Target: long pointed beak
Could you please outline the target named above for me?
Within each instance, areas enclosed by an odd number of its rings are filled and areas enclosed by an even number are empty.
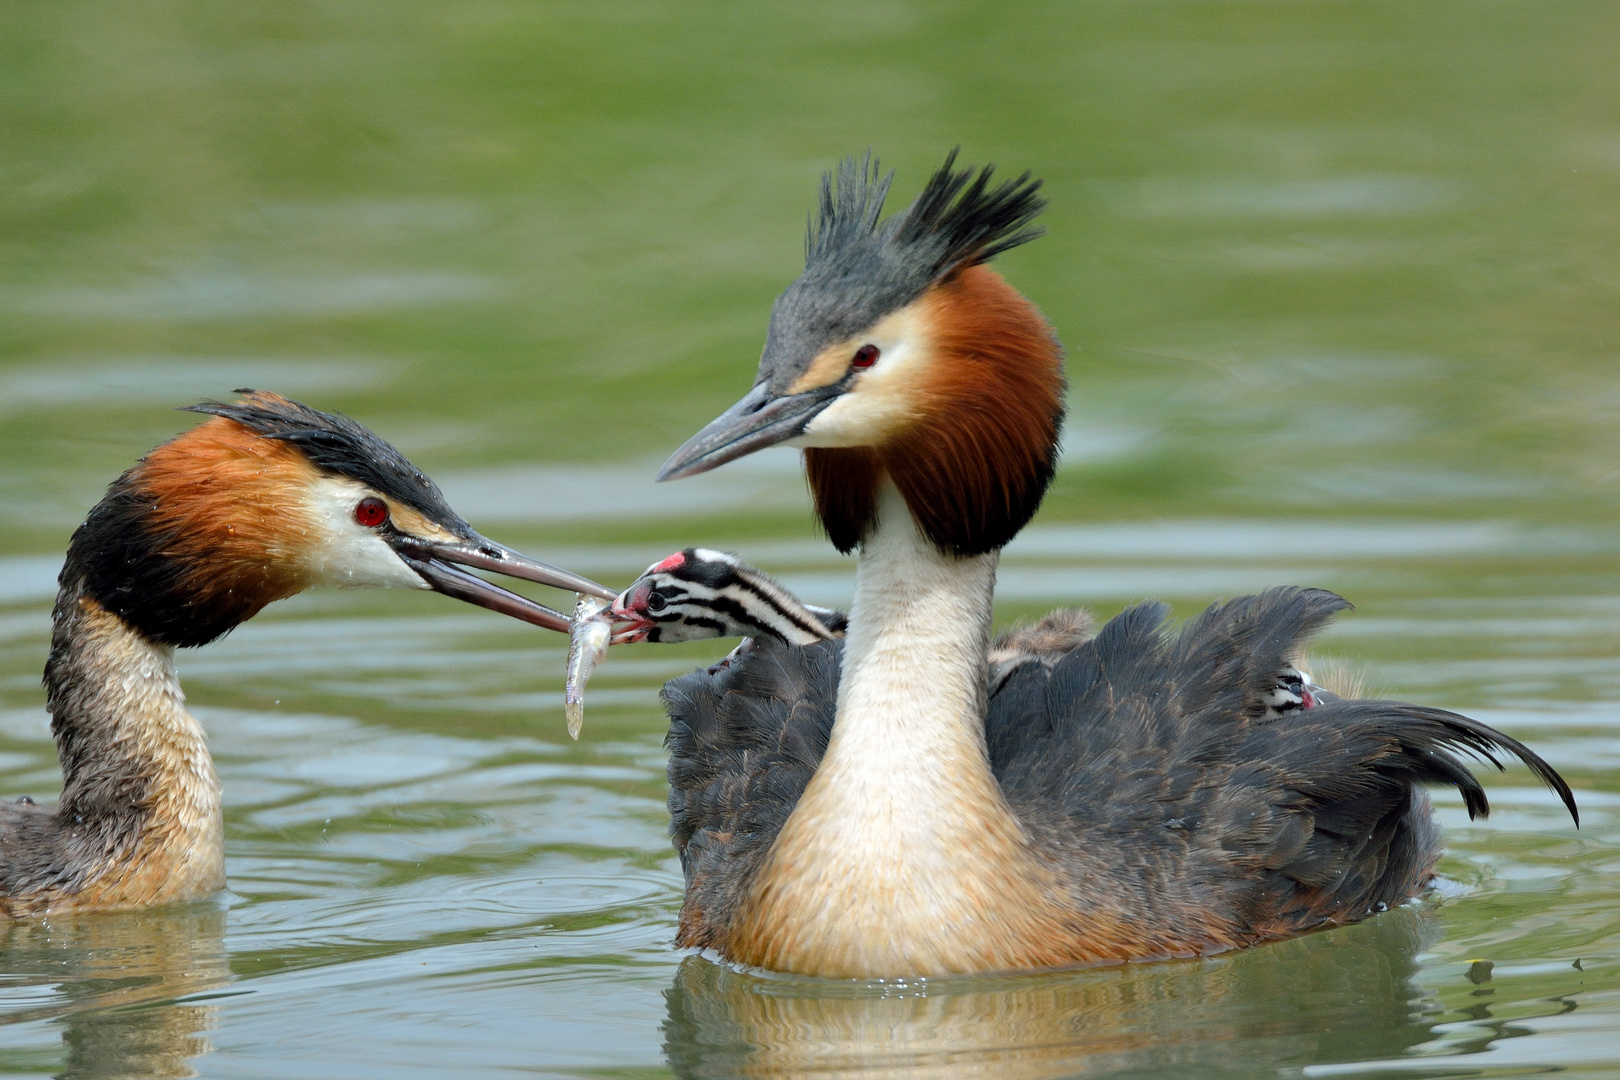
[[[530,558],[480,536],[474,543],[432,545],[430,551],[437,558],[497,573],[611,601],[618,597],[616,592],[590,579]]]
[[[455,564],[475,567],[576,592],[583,592],[605,599],[613,599],[617,594],[590,579],[541,563],[481,537],[477,541],[462,543],[429,542],[401,536],[393,545],[400,557],[437,592],[535,625],[565,633],[572,628],[569,616],[478,577]]]
[[[800,434],[810,422],[842,392],[838,385],[783,397],[774,397],[765,383],[755,385],[744,397],[692,437],[668,459],[656,477],[660,482],[699,474],[763,448],[783,442]]]

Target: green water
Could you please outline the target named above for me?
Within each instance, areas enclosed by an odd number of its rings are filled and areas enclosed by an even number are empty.
[[[1224,958],[1025,978],[861,987],[746,976],[671,949],[681,878],[666,838],[658,684],[728,646],[617,649],[597,677],[582,742],[563,735],[560,641],[431,595],[322,593],[287,602],[179,665],[226,784],[229,892],[215,905],[0,928],[0,1072],[20,1076],[396,1077],[463,1076],[1525,1076],[1620,1077],[1620,70],[1620,7],[1606,3],[1110,2],[1063,4],[241,3],[10,1],[0,13],[0,793],[52,797],[59,782],[39,685],[57,555],[109,478],[188,421],[171,407],[252,384],[353,414],[398,444],[490,535],[614,584],[689,542],[733,547],[822,602],[847,600],[851,567],[815,536],[792,453],[769,454],[675,486],[648,482],[657,461],[748,386],[771,298],[795,274],[816,176],[840,155],[875,148],[907,197],[949,148],[1048,180],[1050,236],[1003,258],[1003,271],[1046,310],[1069,349],[1072,419],[1065,467],[1041,517],[1005,560],[999,615],[1008,619],[1074,601],[1110,615],[1132,599],[1161,595],[1186,615],[1211,599],[1280,581],[1330,586],[1358,602],[1319,647],[1389,694],[1466,710],[1529,741],[1570,778],[1583,806],[1579,832],[1522,769],[1487,780],[1495,814],[1471,825],[1453,794],[1437,795],[1449,849],[1438,896],[1358,926]]]

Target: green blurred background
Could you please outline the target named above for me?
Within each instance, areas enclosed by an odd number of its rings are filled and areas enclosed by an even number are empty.
[[[226,393],[242,378],[353,413],[395,440],[431,473],[533,461],[653,463],[747,386],[772,298],[799,268],[803,223],[821,170],[869,147],[898,172],[897,206],[950,149],[1047,180],[1049,237],[1002,260],[1004,272],[1045,309],[1070,351],[1071,459],[1046,518],[1219,513],[1515,513],[1612,519],[1620,480],[1613,425],[1620,405],[1620,122],[1616,118],[1620,10],[1610,3],[1112,2],[1077,4],[242,3],[80,3],[13,0],[0,37],[0,488],[7,549],[53,551],[110,473],[184,422],[160,406]],[[619,520],[526,521],[539,538],[620,536],[647,527],[632,505]],[[777,528],[803,532],[797,506]]]
[[[897,209],[949,151],[1046,180],[1048,236],[998,264],[1048,315],[1068,349],[1071,395],[1064,463],[1045,509],[1002,562],[998,617],[1162,595],[1186,615],[1217,597],[1283,581],[1334,587],[1359,603],[1321,644],[1393,696],[1466,710],[1527,740],[1573,781],[1584,809],[1580,832],[1523,770],[1486,780],[1495,814],[1471,825],[1453,792],[1436,793],[1449,847],[1438,897],[1353,927],[1231,957],[958,985],[853,990],[736,975],[671,949],[682,879],[665,833],[660,683],[730,646],[616,648],[592,685],[584,741],[562,736],[560,641],[429,595],[317,593],[275,606],[221,643],[178,660],[225,784],[229,895],[203,909],[0,927],[0,1070],[11,1076],[377,1077],[759,1075],[1220,1078],[1380,1073],[1620,1076],[1620,437],[1620,4],[1582,0],[1091,0],[1081,3],[674,3],[364,0],[180,3],[0,0],[0,795],[48,798],[59,780],[39,683],[59,552],[112,476],[195,418],[172,408],[253,385],[353,415],[401,447],[485,533],[617,585],[669,550],[696,542],[733,547],[815,602],[847,603],[851,567],[816,536],[794,453],[774,450],[675,485],[650,482],[660,460],[749,386],[773,298],[799,271],[805,222],[821,172],[868,147],[897,172]]]

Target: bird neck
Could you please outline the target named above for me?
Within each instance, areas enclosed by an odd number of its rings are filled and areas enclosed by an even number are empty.
[[[893,485],[886,484],[878,491],[877,526],[862,547],[846,640],[836,720],[822,768],[857,776],[908,778],[919,761],[949,761],[959,772],[959,780],[991,781],[983,731],[986,686],[984,670],[989,644],[998,552],[961,558],[944,555],[918,531],[906,503]],[[913,799],[949,798],[931,783],[905,795]]]
[[[862,547],[845,647],[835,722],[825,756],[757,875],[750,914],[727,951],[736,959],[774,969],[840,977],[941,973],[1031,966],[1027,946],[1053,889],[990,769],[984,732],[987,660],[997,553],[960,558],[944,555],[918,531],[904,500],[892,485],[883,485],[875,522]],[[1008,906],[1029,916],[1002,917]]]
[[[215,890],[223,885],[221,789],[199,723],[185,708],[170,646],[155,643],[84,593],[78,582],[67,582],[59,594],[53,617],[53,639],[45,676],[47,702],[65,783],[56,816],[68,846],[62,883],[67,905],[129,906],[183,899]]]

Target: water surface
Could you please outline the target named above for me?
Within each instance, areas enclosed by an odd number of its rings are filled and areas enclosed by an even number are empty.
[[[1436,895],[1359,925],[1228,957],[1026,977],[851,985],[739,974],[672,950],[681,874],[667,841],[658,685],[729,646],[617,649],[593,683],[584,740],[563,734],[560,640],[432,596],[324,592],[286,602],[179,665],[226,785],[229,894],[186,909],[29,922],[0,928],[0,1069],[14,1076],[404,1077],[457,1076],[1522,1076],[1620,1077],[1620,273],[1620,13],[1611,4],[1233,2],[662,6],[501,2],[113,3],[61,0],[0,11],[0,794],[52,797],[60,785],[39,683],[59,552],[108,479],[190,420],[170,407],[256,385],[355,415],[404,448],[488,534],[614,584],[693,541],[738,550],[814,601],[847,602],[853,568],[815,534],[793,452],[771,453],[676,486],[649,483],[658,460],[746,388],[772,296],[794,275],[817,174],[841,154],[876,148],[907,198],[949,146],[1047,179],[1049,237],[1005,257],[1003,271],[1046,310],[1069,350],[1071,420],[1060,477],[1040,517],[1006,554],[997,608],[1002,622],[1077,602],[1106,615],[1153,595],[1188,616],[1213,599],[1284,581],[1337,588],[1358,604],[1318,644],[1311,663],[1359,670],[1376,691],[1467,711],[1533,744],[1578,788],[1580,831],[1522,768],[1486,778],[1494,814],[1471,823],[1453,792],[1436,793],[1449,847]]]

